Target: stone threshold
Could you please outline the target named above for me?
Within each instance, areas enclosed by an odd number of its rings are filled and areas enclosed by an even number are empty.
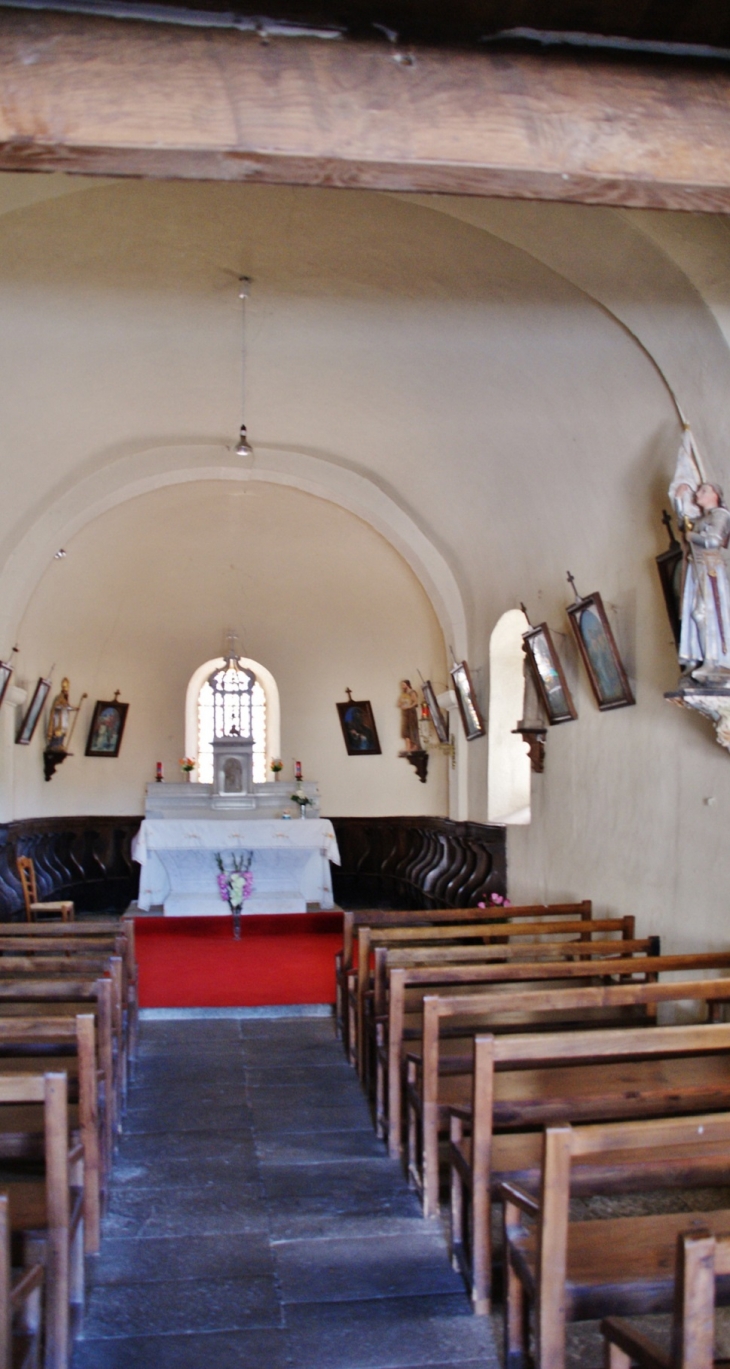
[[[289,1005],[238,1006],[234,1007],[163,1007],[140,1009],[139,1016],[141,1021],[178,1021],[208,1019],[236,1019],[241,1020],[303,1018],[332,1018],[334,1014],[333,1004],[294,1004]]]

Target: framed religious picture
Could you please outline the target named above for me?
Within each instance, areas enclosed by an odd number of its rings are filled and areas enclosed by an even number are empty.
[[[95,705],[85,752],[85,756],[116,758],[119,754],[129,704],[120,702],[116,697],[111,701],[97,701]]]
[[[670,514],[665,510],[662,516],[662,520],[668,532],[670,544],[666,550],[655,558],[667,611],[676,646],[679,647],[681,631],[681,608],[684,562],[682,547],[674,535]]]
[[[479,709],[469,669],[466,660],[454,665],[450,672],[457,698],[459,709],[467,741],[471,741],[485,735],[485,725]]]
[[[15,742],[20,745],[29,745],[32,739],[44,705],[51,687],[51,680],[39,678],[29,705],[24,716]]]
[[[422,682],[422,690],[430,718],[440,744],[448,746],[449,738],[449,723],[448,714],[442,711],[437,701],[436,695],[430,679]]]
[[[596,593],[577,599],[567,609],[576,639],[599,709],[606,710],[633,705],[635,700],[605,612],[600,594]]]
[[[337,709],[348,755],[354,756],[369,755],[381,755],[381,749],[370,701],[353,700],[348,690],[348,702],[337,703]]]
[[[6,662],[0,661],[0,706],[5,697],[12,673],[12,666]]]
[[[577,718],[577,712],[548,625],[544,622],[523,634],[524,648],[540,698],[544,706],[550,724],[554,725]]]

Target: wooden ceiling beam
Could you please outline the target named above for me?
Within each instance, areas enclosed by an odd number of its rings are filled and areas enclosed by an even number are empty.
[[[249,34],[0,9],[0,169],[423,191],[730,213],[730,73],[723,68],[618,61],[552,54],[499,54],[440,49],[401,50],[383,43],[259,38]]]

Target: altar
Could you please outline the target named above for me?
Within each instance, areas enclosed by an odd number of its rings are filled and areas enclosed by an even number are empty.
[[[252,794],[227,797],[223,806],[212,807],[220,802],[209,785],[148,785],[146,814],[132,848],[133,859],[141,865],[138,905],[143,912],[161,906],[166,916],[226,915],[230,911],[218,893],[216,853],[220,854],[228,870],[233,868],[233,856],[252,851],[253,896],[246,900],[244,914],[305,912],[309,903],[325,909],[334,907],[330,863],[340,864],[336,837],[330,820],[320,818],[314,792],[307,806],[316,814],[308,819],[281,816],[282,807],[286,812],[289,790],[271,783],[255,787]],[[317,788],[306,784],[302,792]]]

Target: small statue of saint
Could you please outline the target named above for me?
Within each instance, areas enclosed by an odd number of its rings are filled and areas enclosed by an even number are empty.
[[[80,706],[72,707],[69,699],[70,682],[65,676],[61,682],[60,691],[53,701],[51,707],[46,736],[46,750],[63,753],[67,752],[67,742],[69,735],[72,715],[77,713]]]
[[[669,491],[676,513],[684,550],[684,569],[681,608],[681,628],[679,648],[679,660],[685,674],[700,684],[730,689],[730,589],[724,554],[730,543],[730,511],[726,506],[721,486],[705,481],[689,433],[685,432],[674,478]]]
[[[401,691],[398,700],[398,706],[401,711],[401,735],[404,745],[404,752],[407,753],[421,750],[418,721],[419,701],[418,693],[412,686],[410,680],[405,679],[400,682]]]

